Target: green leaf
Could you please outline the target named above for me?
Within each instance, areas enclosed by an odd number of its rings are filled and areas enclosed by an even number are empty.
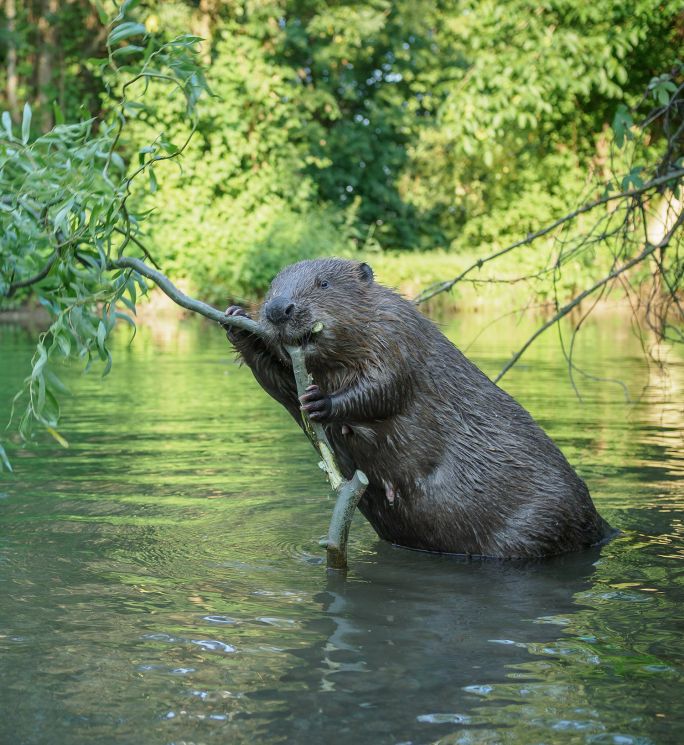
[[[158,182],[154,170],[151,166],[149,169],[149,179],[150,189],[151,193],[155,193],[158,188]]]
[[[101,377],[106,377],[110,372],[112,367],[113,361],[112,356],[109,350],[105,349],[106,359],[106,363]]]
[[[123,304],[135,315],[136,315],[136,307],[133,301],[128,298],[124,295],[120,297],[120,299]]]
[[[144,47],[136,45],[130,44],[123,47],[117,49],[112,52],[112,57],[116,57],[118,58],[133,55],[144,51]]]
[[[639,189],[643,184],[643,180],[639,174],[644,170],[643,166],[636,166],[626,175],[622,179],[621,185],[623,192],[632,189],[630,188]]]
[[[122,320],[128,323],[136,331],[136,324],[134,320],[130,316],[120,311],[115,311],[114,316],[118,319]]]
[[[41,341],[37,345],[36,350],[38,353],[38,358],[33,365],[31,376],[32,379],[36,379],[42,375],[42,371],[48,359],[47,351]]]
[[[115,27],[110,33],[107,40],[107,45],[111,46],[125,39],[133,36],[146,35],[147,31],[144,25],[140,23],[130,22],[125,22]]]
[[[122,16],[124,16],[137,6],[141,0],[124,0],[120,8],[120,12]]]
[[[64,115],[61,108],[55,100],[52,105],[53,109],[53,113],[56,125],[63,125],[65,121]]]
[[[105,352],[105,342],[107,335],[107,329],[104,323],[101,320],[98,325],[96,339],[99,350],[103,353]]]
[[[40,375],[34,376],[36,385],[38,390],[37,391],[35,406],[36,412],[41,415],[45,404],[45,379],[44,374],[41,373]]]
[[[628,109],[624,104],[620,104],[617,108],[613,121],[612,126],[614,133],[615,144],[618,148],[622,148],[626,139],[631,140],[633,136],[631,130],[633,124],[633,120],[631,114]]]
[[[12,128],[12,123],[10,115],[8,111],[3,111],[1,119],[4,128],[6,132],[9,139],[11,140],[13,139]]]
[[[96,10],[98,14],[98,17],[103,26],[107,25],[109,21],[109,15],[103,6],[100,0],[93,0]]]
[[[125,163],[122,157],[116,152],[111,152],[111,161],[114,166],[120,171],[125,171]]]
[[[60,378],[51,370],[47,369],[46,372],[46,378],[49,388],[51,388],[62,394],[69,394],[70,392],[68,388],[64,384]]]
[[[11,472],[13,470],[7,455],[6,451],[0,443],[0,462],[7,471]]]
[[[28,143],[30,134],[30,127],[31,123],[32,113],[30,106],[27,101],[24,106],[23,112],[22,125],[22,141],[25,146]]]

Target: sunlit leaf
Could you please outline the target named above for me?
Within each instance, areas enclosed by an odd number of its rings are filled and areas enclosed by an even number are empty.
[[[112,46],[118,42],[133,36],[146,35],[147,31],[144,25],[140,23],[130,22],[124,22],[113,29],[110,33],[107,39],[108,46]]]
[[[32,112],[30,106],[27,101],[24,106],[23,112],[22,123],[22,141],[25,146],[29,142],[30,130],[32,116]]]
[[[47,426],[46,431],[64,448],[69,448],[69,444],[67,440],[55,429],[51,426]]]
[[[97,332],[96,337],[97,341],[97,345],[100,351],[104,353],[105,349],[105,342],[107,335],[107,330],[105,324],[101,321],[100,321],[97,328]]]

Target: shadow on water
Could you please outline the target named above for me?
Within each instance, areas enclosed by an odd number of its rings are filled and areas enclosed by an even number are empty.
[[[375,562],[358,567],[352,580],[330,575],[326,590],[314,596],[326,615],[310,622],[327,630],[321,644],[294,652],[305,664],[278,681],[278,685],[302,684],[311,692],[294,706],[289,701],[285,723],[286,741],[303,742],[324,737],[336,742],[358,742],[361,731],[368,742],[426,741],[426,725],[432,725],[435,737],[453,731],[454,724],[476,726],[482,715],[472,712],[496,683],[506,681],[509,666],[529,660],[528,644],[555,643],[562,629],[555,621],[579,610],[574,595],[590,588],[599,549],[543,562],[469,562],[450,557],[438,557],[379,546]],[[256,695],[270,699],[277,695],[277,690],[264,689]]]

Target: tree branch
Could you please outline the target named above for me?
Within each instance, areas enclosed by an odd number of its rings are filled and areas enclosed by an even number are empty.
[[[203,316],[224,326],[233,326],[265,338],[264,331],[258,323],[251,319],[241,316],[228,316],[223,312],[203,302],[190,297],[177,288],[164,274],[150,267],[141,260],[130,257],[123,257],[118,259],[108,261],[107,266],[111,269],[132,269],[153,282],[172,300],[178,305]]]
[[[59,256],[59,252],[58,248],[55,248],[43,268],[33,276],[26,279],[11,283],[4,294],[7,298],[12,297],[17,290],[21,288],[28,287],[39,282],[46,277],[47,277]]]
[[[329,569],[342,570],[347,569],[347,544],[349,531],[354,512],[369,483],[368,479],[362,471],[356,470],[351,480],[345,480],[337,464],[324,427],[319,423],[310,421],[307,415],[302,412],[304,426],[314,446],[321,456],[322,460],[320,465],[327,475],[331,486],[337,495],[336,503],[333,512],[326,542],[327,565]],[[301,347],[287,346],[286,348],[291,357],[298,395],[303,395],[307,387],[314,381],[305,366],[304,353]]]
[[[614,270],[590,287],[585,290],[564,306],[550,319],[540,327],[510,359],[494,379],[495,384],[513,367],[528,348],[541,334],[570,312],[574,308],[590,295],[644,260],[658,250],[666,248],[675,232],[684,222],[684,212],[682,212],[671,228],[657,244],[647,244],[644,250],[624,264]]]
[[[441,293],[449,290],[471,272],[509,252],[524,245],[530,244],[564,224],[598,207],[616,200],[633,198],[667,183],[684,176],[684,169],[678,169],[667,174],[653,179],[636,189],[621,192],[603,197],[587,204],[564,216],[546,227],[528,235],[524,238],[506,247],[477,260],[460,273],[456,278],[434,284],[427,288],[414,298],[414,304],[420,304]]]

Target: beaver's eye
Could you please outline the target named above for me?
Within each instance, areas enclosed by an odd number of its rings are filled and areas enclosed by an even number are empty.
[[[325,289],[329,287],[329,282],[326,280],[321,280],[319,284],[320,288]]]

